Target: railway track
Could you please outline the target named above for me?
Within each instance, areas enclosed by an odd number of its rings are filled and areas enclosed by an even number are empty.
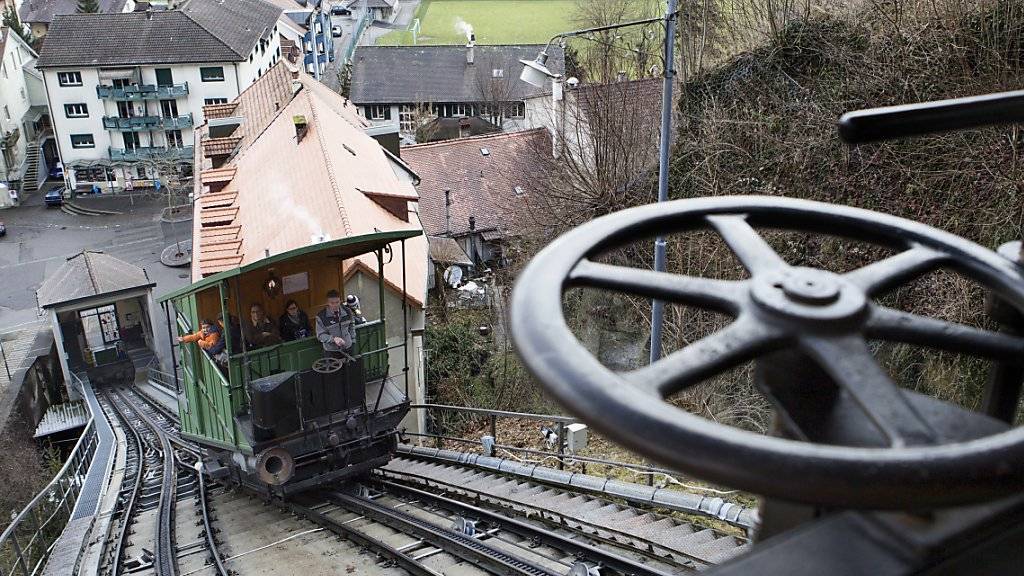
[[[158,576],[177,576],[182,572],[229,576],[220,562],[209,520],[205,480],[193,466],[199,456],[194,448],[168,433],[169,421],[131,393],[114,390],[101,393],[101,406],[125,432],[127,456],[126,469],[116,527],[109,540],[105,573],[114,576],[125,574],[154,574]],[[176,542],[176,536],[187,537],[196,532],[196,539],[183,543]],[[201,518],[199,531],[192,529],[195,515]]]
[[[744,552],[749,548],[749,541],[737,531],[730,534],[716,528],[700,525],[692,518],[655,510],[644,510],[602,497],[547,486],[542,483],[466,466],[400,457],[373,473],[375,478],[481,506],[514,517],[537,519],[552,527],[567,527],[585,534],[606,546],[632,549],[651,557],[698,570],[720,563]]]
[[[197,496],[204,511],[202,535],[211,543],[204,547],[199,537],[177,543],[175,558],[181,565],[175,576],[222,573],[213,564],[237,574],[413,574],[417,576],[471,576],[493,574],[504,576],[668,576],[691,573],[712,564],[725,553],[743,548],[743,541],[712,530],[577,494],[576,508],[602,511],[606,518],[614,509],[622,517],[643,518],[647,531],[630,529],[640,521],[605,525],[557,513],[554,507],[523,507],[519,501],[471,489],[473,481],[457,487],[436,480],[453,474],[432,474],[431,481],[389,466],[361,484],[350,484],[308,493],[287,502],[263,499],[261,495],[223,486],[205,486],[195,473],[179,475],[175,487],[178,496]],[[132,389],[118,395],[131,415],[128,424],[147,427],[162,447],[161,438],[195,462],[196,454],[177,436],[175,415],[157,408],[152,400]],[[489,480],[495,494],[516,493],[505,484],[514,483],[540,503],[553,496],[516,480],[498,476]],[[187,528],[179,504],[175,534],[180,536]],[[198,564],[192,558],[210,558],[210,562]],[[462,474],[481,475],[467,467]],[[436,466],[417,460],[415,466]]]

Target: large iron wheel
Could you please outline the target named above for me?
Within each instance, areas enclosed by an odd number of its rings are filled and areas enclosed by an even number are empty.
[[[558,400],[605,435],[670,467],[730,486],[773,497],[818,505],[881,509],[932,508],[995,498],[1024,488],[1024,429],[1016,429],[965,442],[951,442],[929,424],[929,416],[916,408],[872,356],[867,339],[896,341],[974,355],[998,362],[1019,362],[1024,356],[1024,338],[930,318],[885,307],[872,299],[931,271],[944,267],[976,282],[1024,312],[1024,278],[1015,263],[969,241],[919,223],[866,210],[780,197],[729,196],[682,200],[630,209],[599,218],[559,237],[534,258],[519,279],[512,297],[512,333],[525,365]],[[714,423],[669,405],[663,399],[744,362],[788,348],[807,356],[855,402],[857,417],[883,434],[889,447],[865,448],[811,443],[760,435]],[[571,333],[563,316],[563,293],[574,286],[605,289],[723,312],[735,318],[727,327],[649,365],[629,372],[614,372],[598,362]],[[593,260],[601,253],[637,240],[704,227],[715,229],[751,275],[741,282],[709,279],[603,264]],[[903,250],[897,254],[845,274],[788,265],[755,230],[756,226],[840,235]]]

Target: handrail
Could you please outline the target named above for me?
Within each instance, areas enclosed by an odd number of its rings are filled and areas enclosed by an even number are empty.
[[[27,504],[0,536],[0,573],[7,575],[19,571],[25,576],[32,576],[39,572],[62,531],[44,529],[61,513],[65,524],[71,517],[84,482],[85,474],[89,467],[97,445],[97,437],[95,419],[91,406],[86,402],[89,412],[87,424],[65,463],[50,482]],[[30,521],[35,525],[27,543],[18,542],[17,534],[20,528],[31,526]],[[84,383],[72,372],[72,380],[84,397]],[[46,541],[36,543],[40,537]],[[46,516],[44,520],[40,521],[40,516]],[[39,549],[38,558],[34,552]]]
[[[569,416],[537,414],[505,411],[448,405],[432,404],[429,403],[425,404],[412,404],[409,408],[418,409],[435,410],[461,412],[491,416],[509,417],[526,419],[530,420],[571,424],[579,422],[579,420]]]

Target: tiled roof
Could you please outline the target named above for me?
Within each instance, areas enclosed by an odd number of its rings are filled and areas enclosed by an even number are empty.
[[[445,264],[473,265],[473,262],[455,239],[447,237],[428,236],[430,258],[436,263]]]
[[[476,45],[473,65],[466,64],[467,47],[458,45],[441,46],[359,46],[354,52],[351,89],[351,99],[356,104],[477,102],[487,100],[481,87],[492,81],[495,68],[502,70],[502,85],[497,89],[507,94],[507,100],[519,100],[544,93],[543,89],[534,87],[518,79],[522,66],[519,59],[535,60],[543,45]],[[554,46],[549,49],[548,68],[560,74],[564,71],[564,52],[560,47]]]
[[[203,116],[207,119],[213,119],[231,117],[238,105],[237,101],[232,103],[220,104],[211,104],[202,106]]]
[[[29,23],[50,23],[56,15],[74,14],[77,10],[78,0],[24,0],[19,10],[19,16],[22,22]],[[123,11],[127,0],[98,0],[99,13],[117,13]]]
[[[179,9],[163,11],[119,13],[72,14],[56,16],[50,26],[36,67],[92,66],[222,62],[235,62],[247,59],[252,49],[261,38],[268,37],[281,10],[261,0],[189,0]]]
[[[539,170],[540,158],[551,153],[551,136],[546,128],[467,138],[434,143],[409,146],[402,149],[402,157],[420,177],[418,191],[420,196],[419,209],[425,233],[437,236],[448,234],[448,218],[452,235],[459,236],[469,232],[469,217],[474,216],[477,231],[496,231],[504,235],[514,223],[510,217],[520,206],[524,197],[531,189],[531,175]],[[445,190],[450,190],[450,203],[446,220]]]
[[[202,146],[204,154],[208,157],[223,155],[229,155],[235,150],[242,139],[241,137],[227,137],[225,138],[209,138],[202,141]]]
[[[193,254],[193,279],[262,260],[267,253],[278,254],[311,244],[313,237],[336,239],[378,231],[421,229],[415,213],[408,206],[418,198],[409,178],[400,178],[382,146],[364,131],[369,126],[350,102],[302,72],[294,71],[301,90],[292,92],[292,72],[281,62],[239,97],[236,115],[242,117],[243,139],[238,150],[224,168],[202,170],[196,186],[196,216],[193,220],[194,237],[199,239]],[[408,297],[419,304],[425,300],[427,241],[423,235],[406,241]],[[392,287],[403,285],[400,258],[385,267],[386,280]],[[308,130],[300,142],[296,137],[294,116],[305,116]],[[376,270],[376,263],[372,255],[356,258],[366,270]],[[196,129],[201,139],[207,134],[206,125]],[[224,185],[214,193],[208,184]]]
[[[37,291],[37,297],[40,308],[47,308],[88,298],[121,292],[137,288],[151,287],[155,285],[148,277],[144,269],[109,255],[99,252],[84,251],[70,258],[45,280]]]
[[[215,35],[242,58],[247,58],[259,40],[268,38],[282,12],[282,9],[263,0],[185,0],[180,10],[209,32]]]

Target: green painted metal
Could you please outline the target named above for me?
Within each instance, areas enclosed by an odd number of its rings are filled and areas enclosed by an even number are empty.
[[[380,249],[393,242],[423,235],[422,230],[398,230],[400,231],[379,232],[344,238],[303,247],[271,256],[244,266],[209,276],[195,283],[160,297],[158,301],[163,302],[201,291],[219,282],[293,258],[314,254],[323,253],[324,257],[335,256],[349,258]]]

